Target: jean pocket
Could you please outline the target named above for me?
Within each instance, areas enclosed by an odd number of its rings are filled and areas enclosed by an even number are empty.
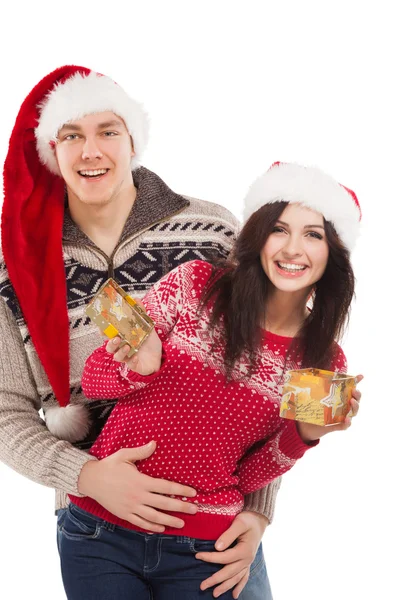
[[[61,532],[63,527],[64,522],[67,510],[66,508],[62,508],[57,510],[57,526],[58,532]]]
[[[101,522],[92,517],[89,513],[83,512],[75,508],[70,504],[66,512],[62,527],[62,534],[70,540],[76,540],[95,539],[99,537],[102,529],[101,526]]]

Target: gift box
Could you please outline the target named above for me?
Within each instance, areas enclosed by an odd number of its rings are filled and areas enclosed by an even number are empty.
[[[310,368],[309,369],[291,370],[286,373],[280,409],[281,417],[323,426],[342,423],[351,409],[350,401],[352,396],[352,391],[356,384],[356,376],[318,369]]]
[[[131,347],[127,356],[132,357],[138,350],[150,333],[154,327],[154,322],[139,305],[136,300],[131,297],[110,277],[91,300],[86,309],[86,313],[90,318],[99,328],[104,335],[111,339],[118,336],[122,339],[120,347],[127,344]]]

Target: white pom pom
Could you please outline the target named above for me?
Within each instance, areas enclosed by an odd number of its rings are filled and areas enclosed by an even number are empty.
[[[78,404],[74,405],[69,404],[65,407],[56,406],[47,408],[45,412],[45,419],[47,427],[52,434],[61,439],[71,442],[76,442],[84,439],[89,431],[90,424],[90,420],[87,408],[83,405]]]

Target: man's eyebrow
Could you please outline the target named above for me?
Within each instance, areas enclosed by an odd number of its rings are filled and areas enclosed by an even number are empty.
[[[68,124],[68,123],[61,127],[59,131],[69,130],[74,131],[80,131],[81,129],[82,128],[78,125],[72,123]]]
[[[119,121],[115,120],[109,120],[111,121],[106,121],[97,125],[97,129],[102,129],[110,127],[123,127],[123,123]],[[65,130],[76,131],[81,131],[81,127],[79,125],[72,123],[67,123],[60,128],[60,132]]]
[[[119,121],[115,120],[111,120],[109,121],[108,121],[98,124],[97,128],[100,129],[102,129],[112,127],[123,127],[123,123]]]

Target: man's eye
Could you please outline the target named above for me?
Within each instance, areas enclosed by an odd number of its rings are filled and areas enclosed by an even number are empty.
[[[112,137],[117,135],[117,133],[112,131],[108,131],[104,132],[104,134],[106,137]]]
[[[70,134],[66,136],[65,135],[64,140],[65,140],[69,141],[74,140],[78,138],[78,135],[76,134]]]

